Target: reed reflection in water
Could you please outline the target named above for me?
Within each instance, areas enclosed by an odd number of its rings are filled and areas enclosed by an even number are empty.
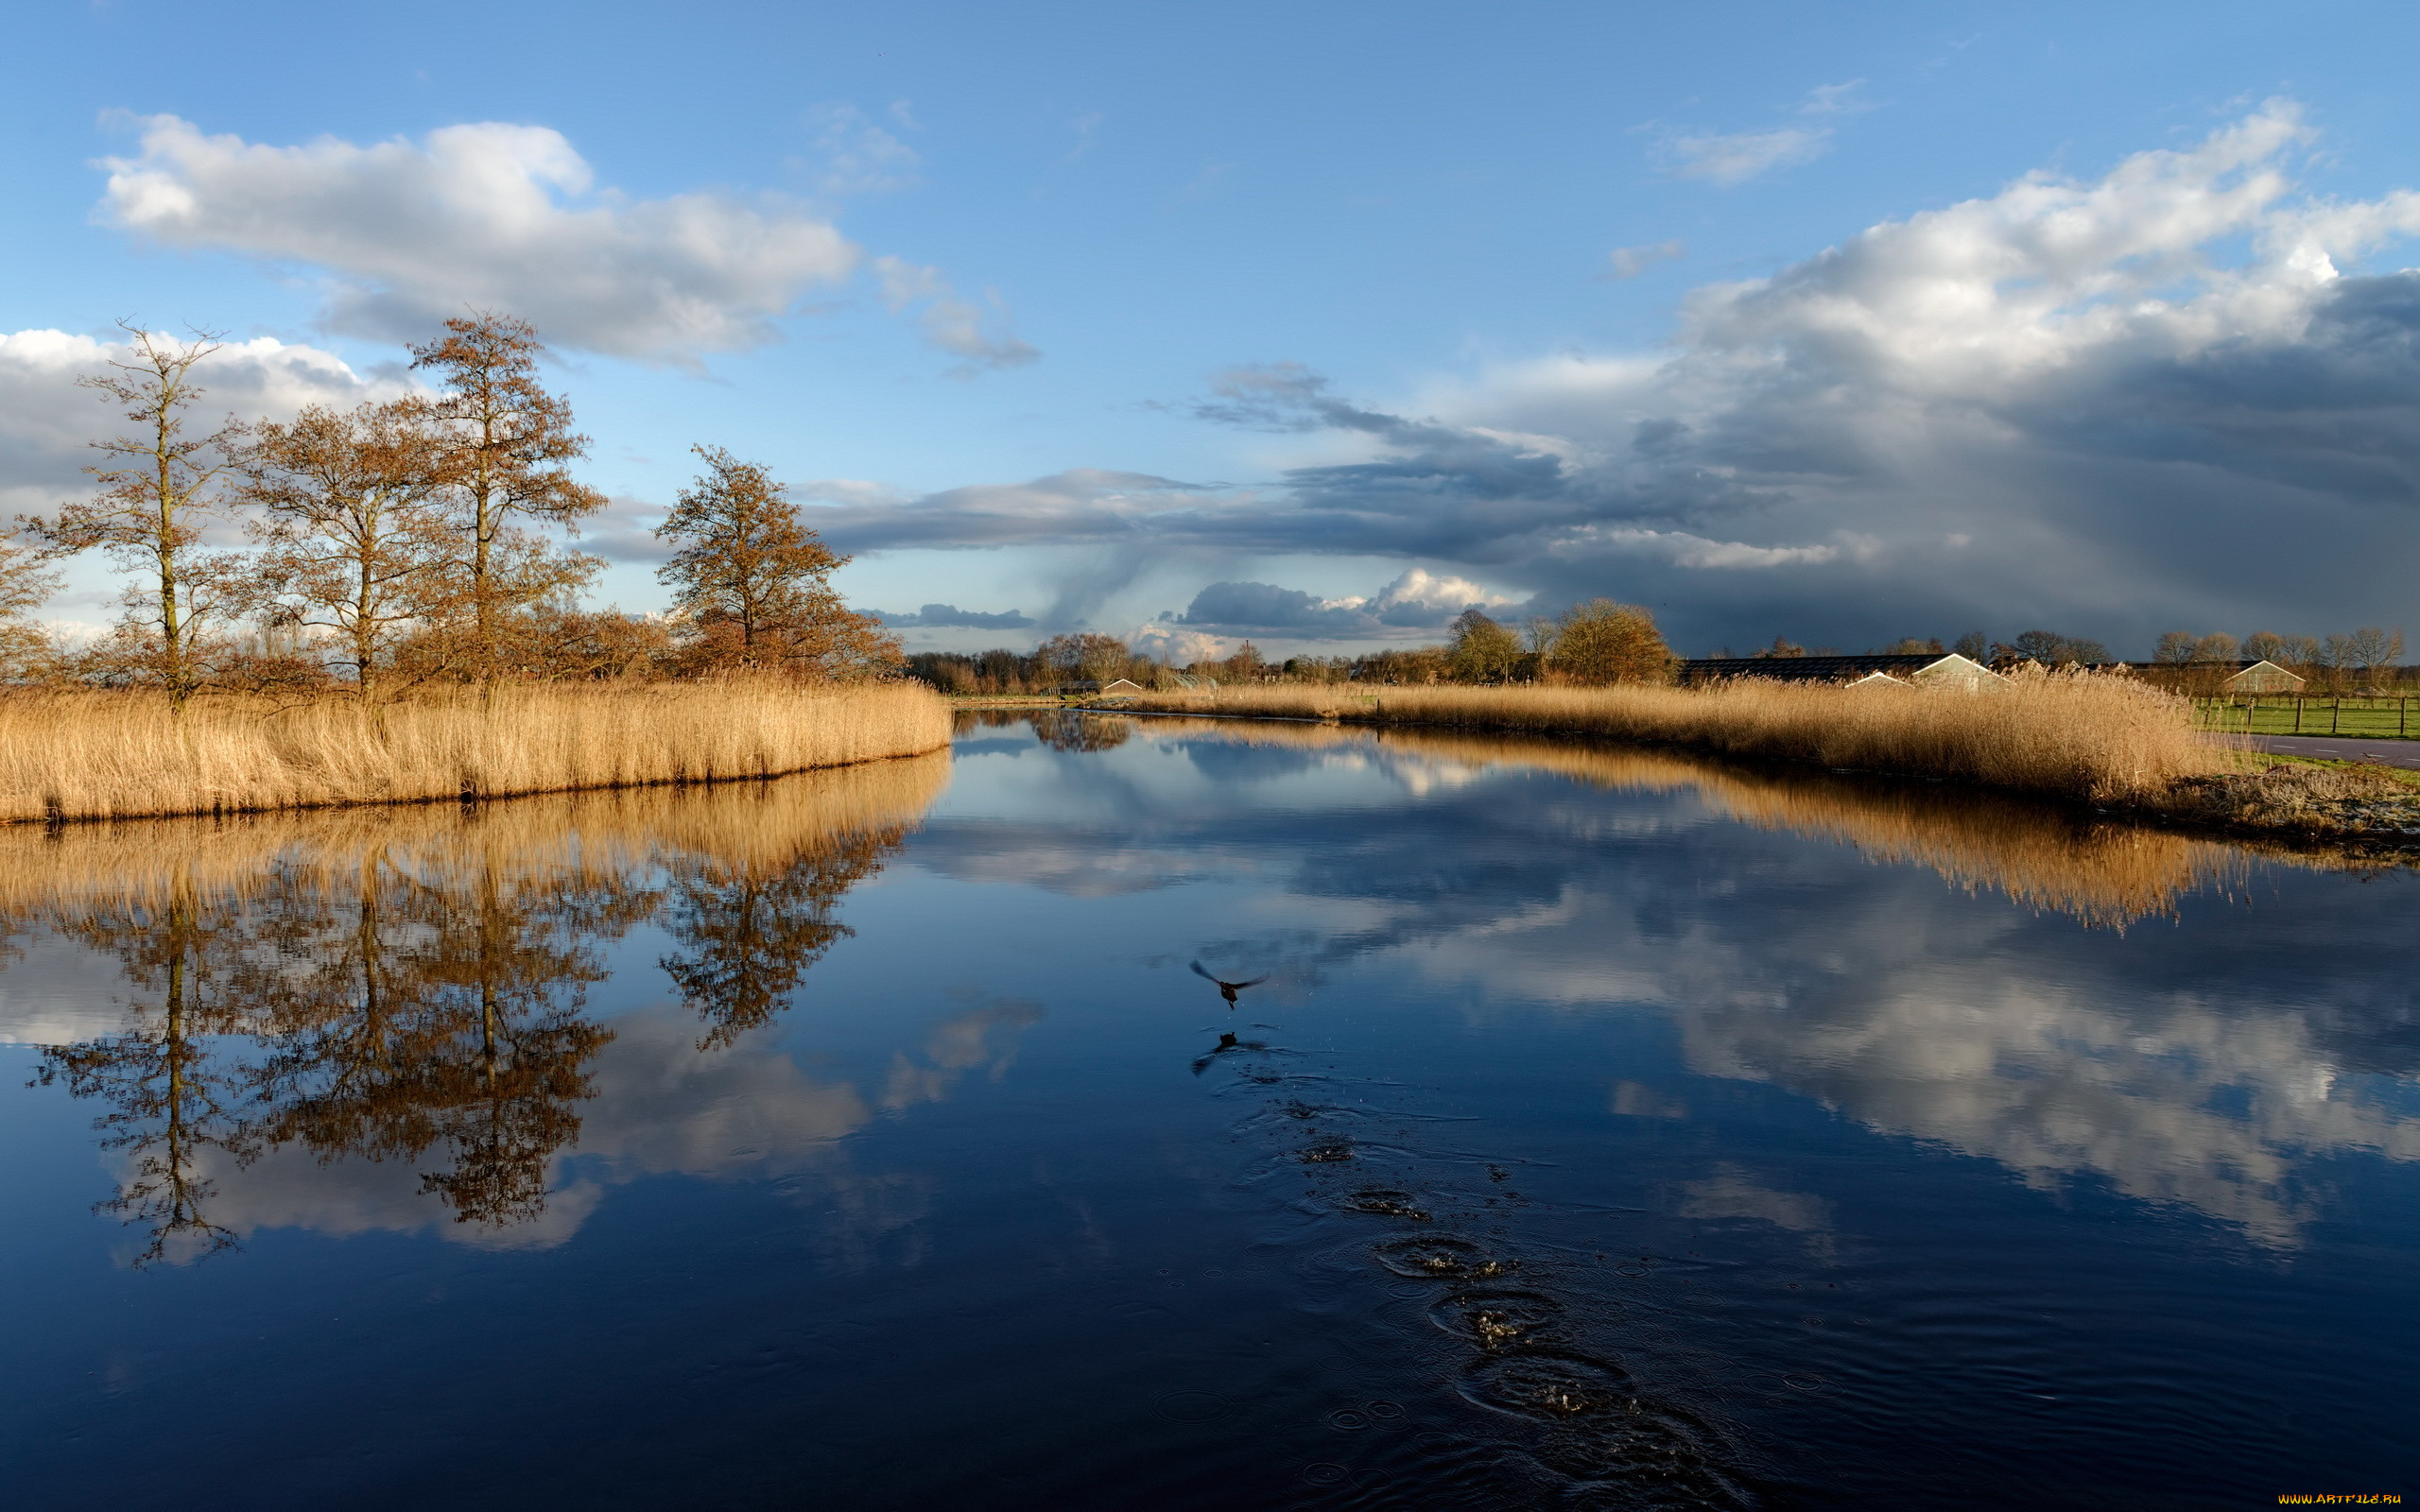
[[[113,959],[129,989],[114,1031],[43,1047],[37,1075],[103,1108],[95,1125],[124,1164],[115,1194],[101,1204],[147,1234],[136,1263],[190,1259],[235,1242],[222,1188],[277,1151],[303,1151],[322,1166],[353,1161],[410,1166],[424,1196],[491,1240],[544,1216],[552,1164],[579,1140],[599,1056],[616,1035],[587,1013],[586,988],[609,975],[606,949],[643,921],[657,921],[677,948],[657,963],[701,1029],[693,1054],[723,1050],[787,1007],[804,971],[849,931],[833,917],[842,894],[879,868],[947,782],[946,757],[880,763],[715,792],[653,789],[526,799],[469,808],[428,806],[239,819],[0,831],[0,926],[12,936],[46,935]]]
[[[1960,787],[1790,767],[1760,767],[1651,748],[1389,728],[1379,730],[1332,725],[1168,717],[1135,720],[1146,739],[1183,740],[1212,737],[1224,742],[1409,759],[1402,777],[1414,789],[1495,770],[1544,770],[1608,790],[1691,794],[1718,813],[1744,823],[1846,843],[1877,862],[1924,865],[1963,889],[1996,891],[2024,905],[2063,913],[2091,925],[2121,928],[2144,918],[2168,914],[2183,895],[2238,883],[2247,870],[2245,849],[2134,824],[2094,822],[2055,805]]]

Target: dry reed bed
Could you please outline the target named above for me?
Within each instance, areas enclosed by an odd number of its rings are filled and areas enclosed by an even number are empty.
[[[32,827],[0,828],[0,922],[41,910],[160,906],[176,895],[236,900],[256,895],[277,881],[333,884],[372,867],[433,880],[485,873],[514,886],[551,885],[622,877],[649,866],[704,865],[730,875],[765,876],[866,836],[895,837],[919,821],[946,786],[952,765],[945,754],[934,754],[800,773],[772,782],[711,787],[653,787],[542,795],[478,806],[405,805],[80,824],[55,830]]]
[[[755,778],[934,751],[949,744],[952,721],[946,701],[919,684],[873,684],[810,691],[769,680],[614,687],[505,687],[484,705],[473,692],[407,701],[374,712],[334,698],[288,708],[230,699],[200,700],[180,719],[163,699],[145,694],[86,693],[0,696],[0,823],[265,811],[476,798]]]
[[[1827,766],[1946,777],[1989,786],[2102,802],[2152,802],[2179,780],[2219,774],[2240,765],[2237,753],[2191,730],[2189,701],[2133,679],[2081,674],[2023,675],[1984,695],[1946,689],[1842,688],[1743,680],[1711,688],[1391,688],[1374,694],[1324,686],[1227,690],[1206,695],[1144,695],[1124,702],[1139,711],[1334,719],[1350,722],[1588,736],[1698,747],[1736,756],[1811,762]]]
[[[2241,847],[2128,823],[2076,823],[2072,812],[2014,797],[1786,768],[1743,768],[1669,754],[1651,747],[1595,746],[1509,736],[1475,736],[1400,727],[1375,730],[1336,726],[1167,719],[1144,722],[1144,738],[1196,738],[1208,733],[1235,742],[1409,759],[1469,769],[1538,770],[1614,790],[1687,793],[1733,821],[1848,844],[1876,862],[1925,866],[1962,888],[1996,890],[2027,906],[2064,913],[2090,924],[2121,928],[2138,919],[2169,913],[2181,898],[2207,887],[2231,887],[2245,875],[2250,854]]]

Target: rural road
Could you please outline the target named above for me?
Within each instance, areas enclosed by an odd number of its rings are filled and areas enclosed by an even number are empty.
[[[2420,740],[2369,739],[2354,736],[2254,736],[2254,748],[2284,754],[2329,760],[2368,761],[2403,768],[2420,769]]]

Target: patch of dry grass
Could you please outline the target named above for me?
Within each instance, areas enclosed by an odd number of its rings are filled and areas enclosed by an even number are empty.
[[[2410,844],[2408,837],[2420,836],[2420,791],[2415,791],[2411,773],[2377,765],[2327,765],[2284,761],[2262,769],[2180,780],[2162,805],[2168,812],[2237,828],[2321,835],[2376,837]]]
[[[1698,747],[1735,756],[1813,762],[1829,767],[1946,777],[1995,787],[2108,803],[2153,801],[2180,779],[2218,775],[2241,765],[2237,751],[2192,730],[2190,701],[2130,679],[2076,673],[2019,676],[2004,687],[1979,695],[1951,689],[1845,688],[1744,680],[1710,688],[1385,688],[1288,686],[1137,696],[1122,706],[1141,711],[1331,719],[1349,722],[1587,736]]]
[[[139,693],[15,694],[0,698],[0,822],[249,812],[475,798],[754,778],[938,750],[950,743],[952,716],[944,699],[920,684],[893,683],[806,689],[776,681],[732,681],[618,687],[505,686],[484,706],[473,692],[409,700],[373,713],[335,698],[291,707],[230,699],[201,700],[180,720],[161,696]]]

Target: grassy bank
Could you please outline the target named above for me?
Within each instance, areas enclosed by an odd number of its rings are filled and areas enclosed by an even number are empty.
[[[1946,777],[1989,786],[2103,802],[2138,801],[2164,791],[2178,779],[2230,770],[2238,758],[2193,731],[2189,701],[2129,679],[2069,675],[2023,677],[1986,696],[1946,690],[1859,689],[1745,681],[1711,688],[1390,688],[1365,692],[1329,687],[1242,689],[1201,695],[1148,695],[1127,699],[1123,707],[1155,712],[1314,717],[1362,723],[1592,736],[1704,748],[1728,755],[1808,762],[1829,766]]]
[[[952,724],[946,701],[919,684],[871,684],[810,691],[777,682],[723,681],[624,687],[545,685],[501,688],[485,706],[474,692],[449,693],[367,712],[341,698],[287,706],[229,698],[199,701],[180,720],[161,696],[137,693],[25,694],[0,698],[0,822],[251,812],[515,795],[753,778],[931,751],[948,745]]]
[[[2268,735],[2338,736],[2369,739],[2420,738],[2420,698],[2330,696],[2281,696],[2196,699],[2198,724],[2204,730]]]

